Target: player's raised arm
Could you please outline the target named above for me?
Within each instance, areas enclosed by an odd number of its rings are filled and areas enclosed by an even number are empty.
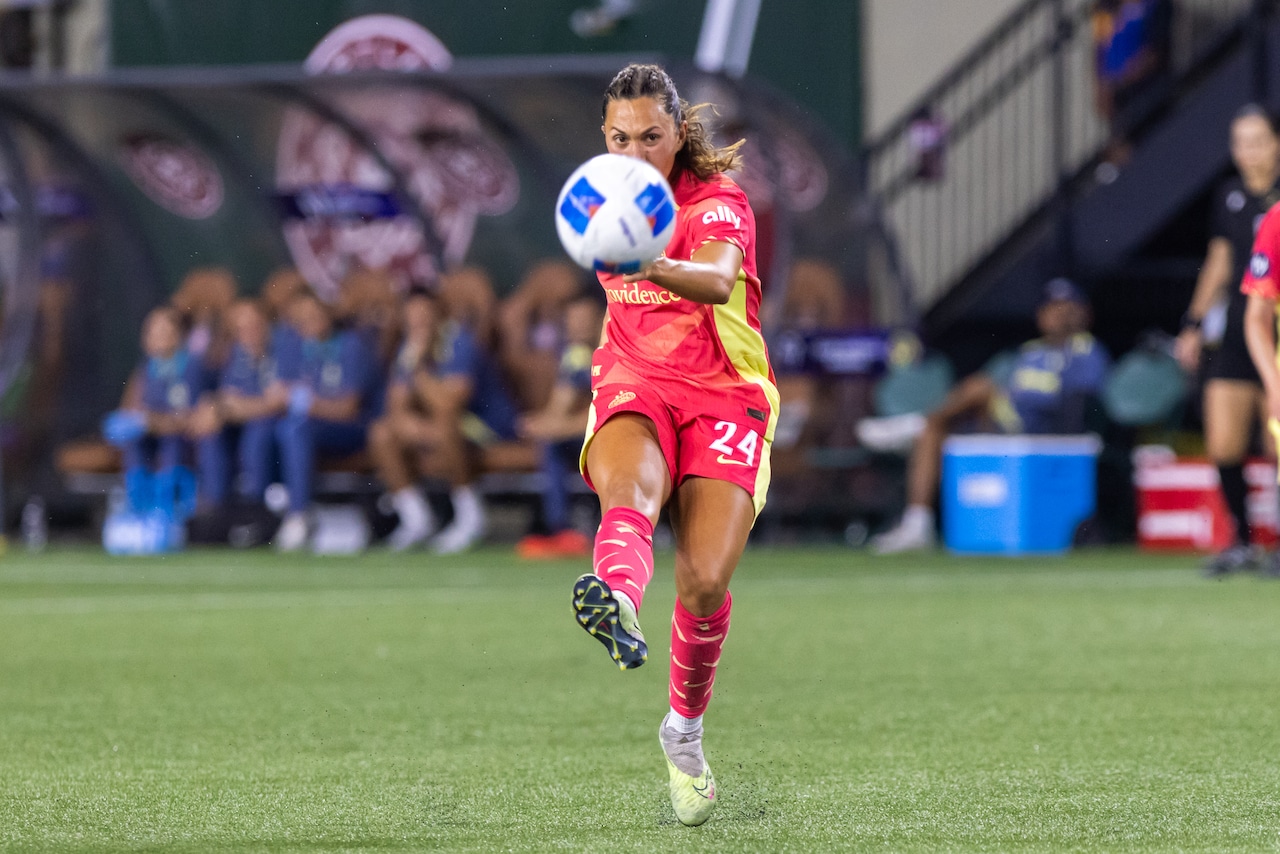
[[[744,256],[740,248],[730,243],[710,242],[695,251],[690,260],[681,261],[662,256],[642,270],[624,277],[624,282],[631,283],[647,280],[687,299],[703,304],[723,304],[728,302],[739,277]]]

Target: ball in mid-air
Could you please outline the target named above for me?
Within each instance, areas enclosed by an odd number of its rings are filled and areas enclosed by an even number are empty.
[[[645,161],[616,154],[603,154],[592,158],[576,169],[565,183],[557,199],[555,218],[558,236],[565,250],[574,261],[584,268],[623,274],[639,270],[654,260],[663,252],[674,231],[676,207],[670,187],[660,172]]]

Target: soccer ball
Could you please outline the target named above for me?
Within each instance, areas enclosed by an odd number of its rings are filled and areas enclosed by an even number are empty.
[[[564,184],[557,201],[555,217],[558,236],[566,252],[578,264],[586,269],[624,274],[639,270],[657,258],[664,250],[674,231],[676,207],[670,187],[658,170],[642,160],[615,154],[602,154],[589,160],[576,169]]]

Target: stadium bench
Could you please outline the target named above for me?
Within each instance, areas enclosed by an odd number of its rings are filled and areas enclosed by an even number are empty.
[[[121,482],[122,460],[118,449],[97,437],[66,442],[55,453],[55,466],[68,492],[84,496],[105,495]],[[481,493],[488,497],[534,497],[541,493],[543,476],[538,470],[538,452],[535,446],[522,442],[502,442],[484,448],[480,462],[481,473],[478,484]],[[370,459],[365,451],[342,457],[320,458],[315,483],[315,496],[320,499],[358,495],[375,495],[384,490],[376,476]],[[586,494],[590,491],[576,473],[569,476],[566,484],[572,494]]]

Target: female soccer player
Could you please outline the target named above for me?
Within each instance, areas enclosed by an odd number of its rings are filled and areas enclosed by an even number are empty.
[[[1257,557],[1251,545],[1246,512],[1247,487],[1242,466],[1252,440],[1254,425],[1265,420],[1265,400],[1259,376],[1250,358],[1243,333],[1247,296],[1239,289],[1251,254],[1256,229],[1266,211],[1280,199],[1280,140],[1269,116],[1260,106],[1248,105],[1237,113],[1230,126],[1231,155],[1239,175],[1224,180],[1214,200],[1212,239],[1176,344],[1176,353],[1187,372],[1194,372],[1203,355],[1203,421],[1207,454],[1218,468],[1222,493],[1234,523],[1234,544],[1208,561],[1204,573],[1213,577],[1253,567]]]
[[[600,274],[609,306],[601,344],[592,362],[593,398],[582,456],[583,475],[599,496],[603,519],[594,543],[593,571],[575,582],[572,601],[579,624],[604,644],[621,669],[639,667],[648,653],[637,619],[653,569],[652,532],[665,505],[676,536],[675,576],[677,595],[672,623],[669,695],[671,709],[660,726],[660,740],[668,761],[671,800],[679,821],[690,826],[706,822],[714,805],[715,784],[702,752],[703,720],[730,620],[729,582],[766,495],[778,396],[759,325],[761,287],[756,273],[754,216],[742,190],[723,173],[739,167],[738,146],[714,148],[695,108],[683,102],[663,68],[634,63],[618,73],[604,94],[602,127],[608,152],[644,159],[669,178],[678,208],[676,229],[664,255],[639,272],[624,276]]]
[[[1251,256],[1240,287],[1247,298],[1244,320],[1244,334],[1249,353],[1257,370],[1264,390],[1269,430],[1274,441],[1280,444],[1280,356],[1277,352],[1277,316],[1280,311],[1280,202],[1270,208],[1258,226]],[[1280,553],[1274,553],[1264,568],[1264,575],[1280,578]]]

